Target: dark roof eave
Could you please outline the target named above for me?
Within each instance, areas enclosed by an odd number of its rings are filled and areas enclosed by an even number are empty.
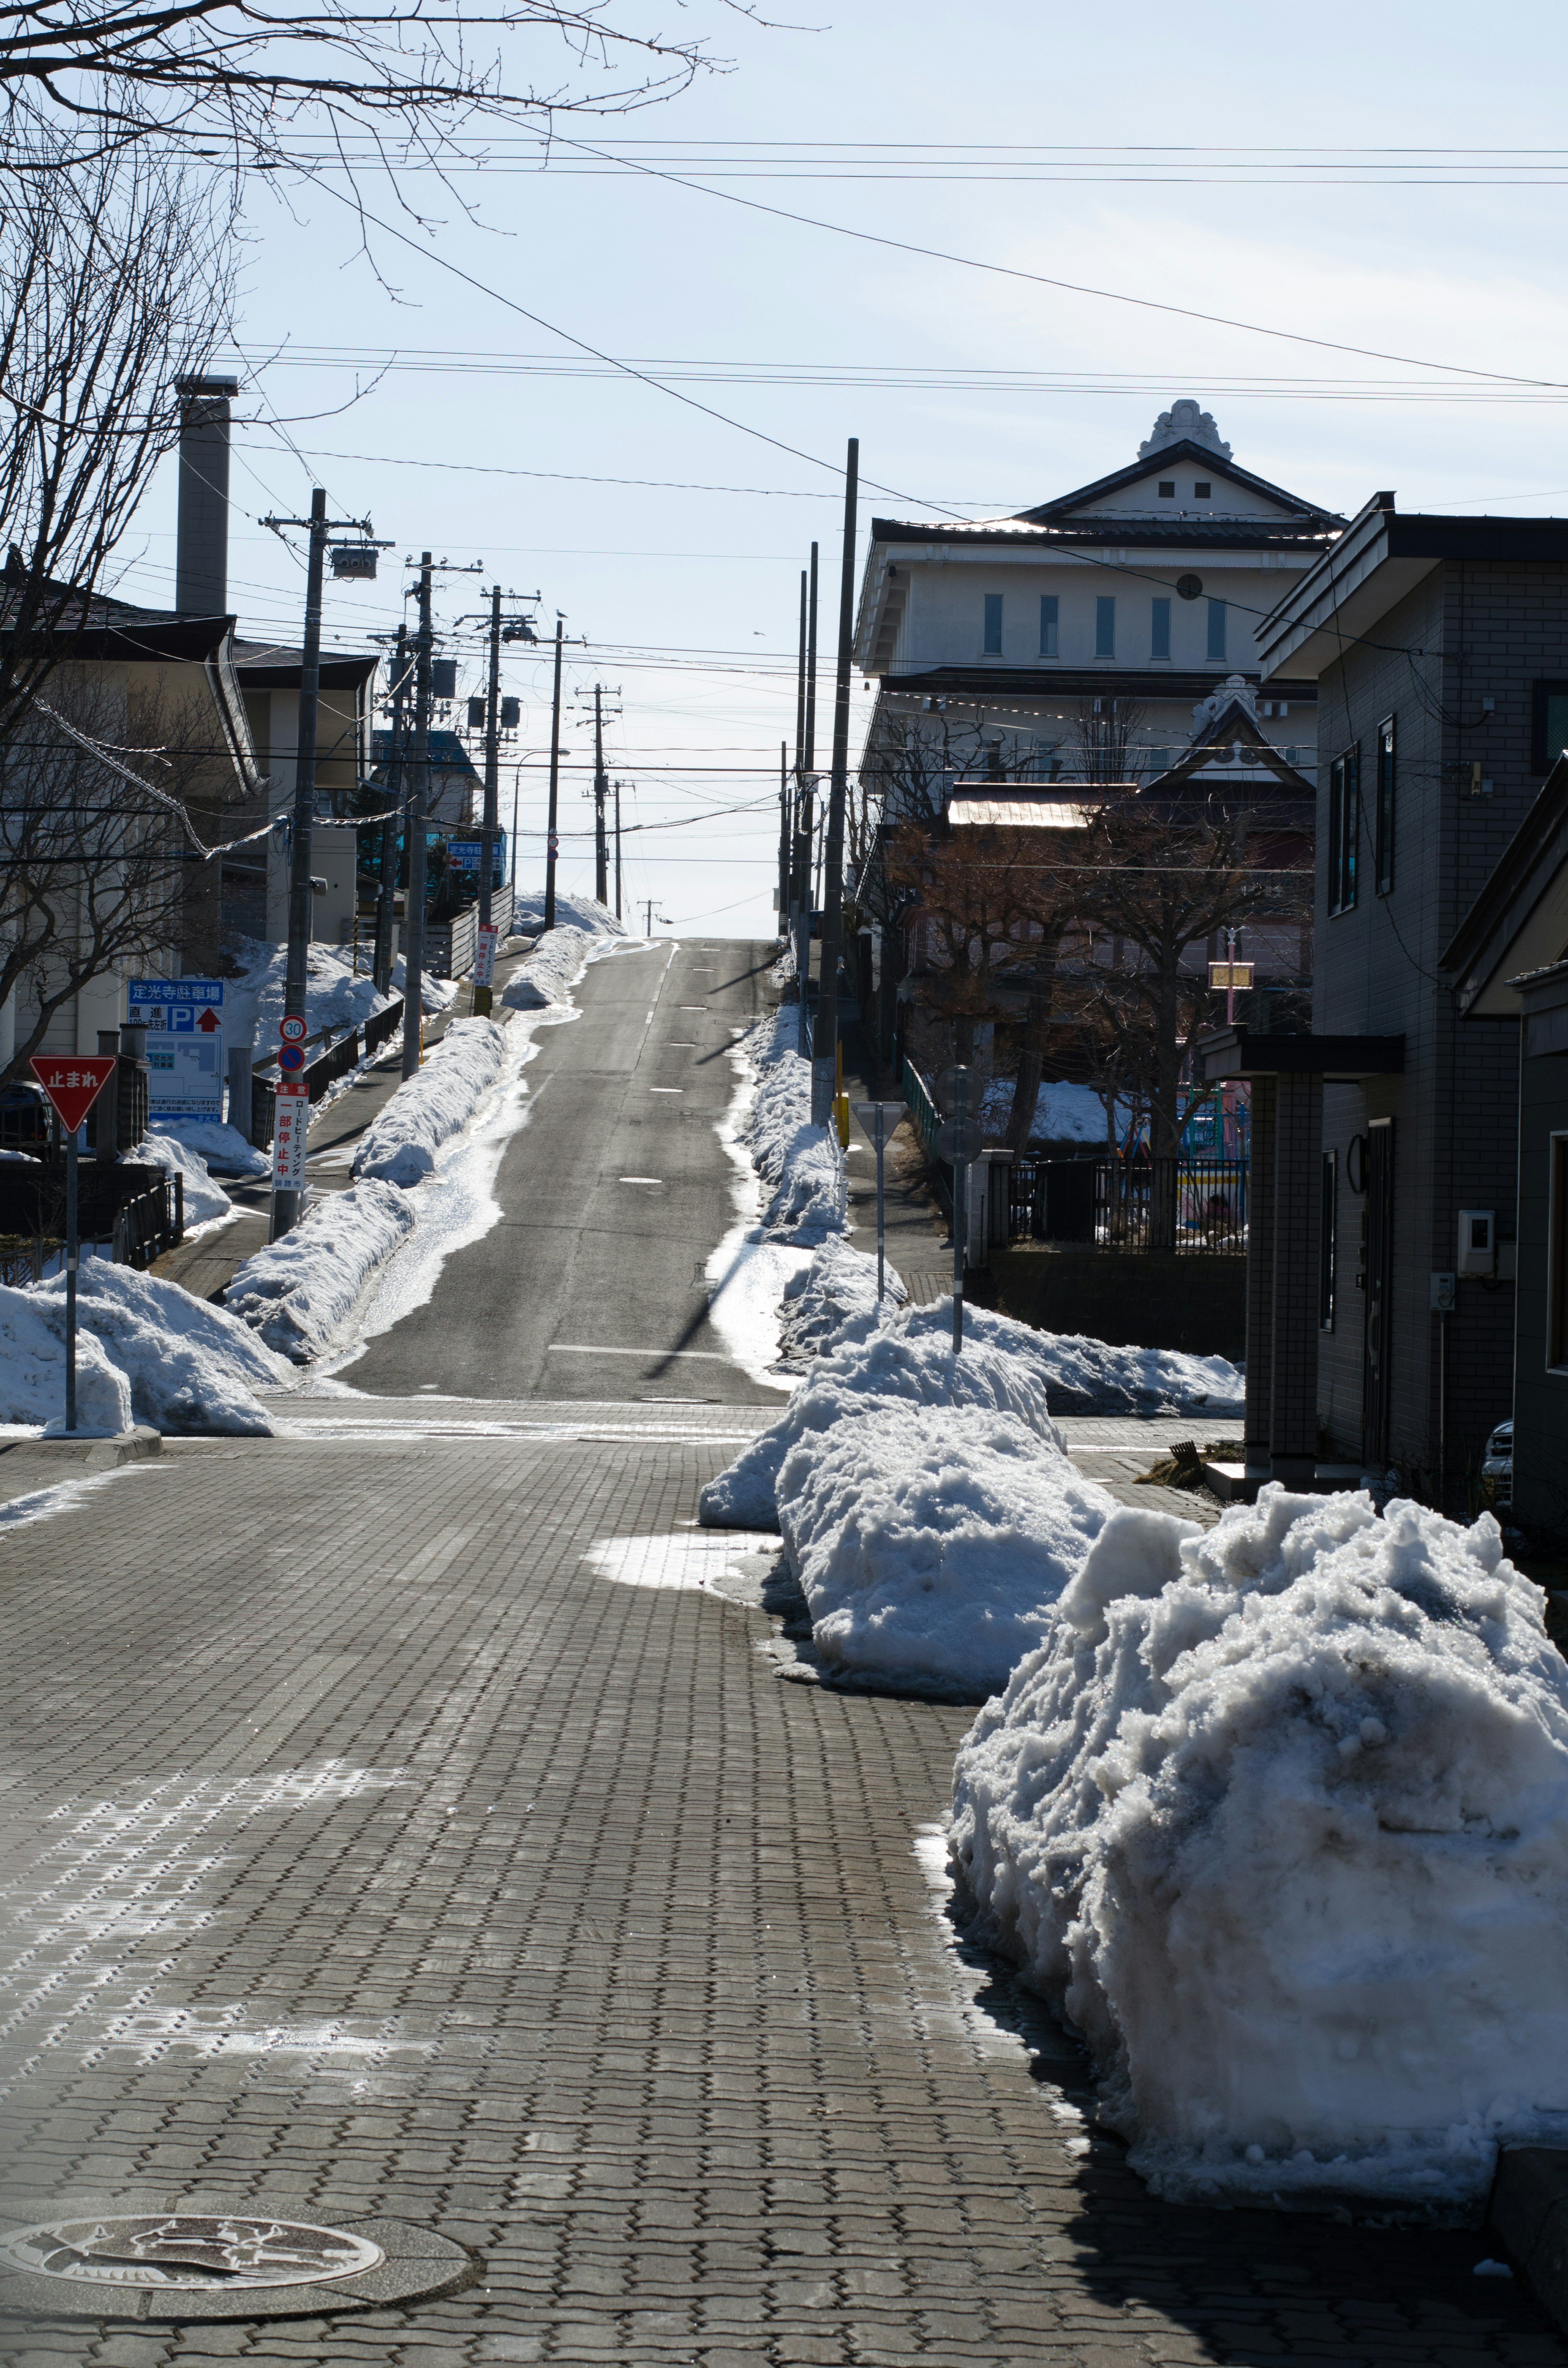
[[[1401,1075],[1404,1066],[1404,1035],[1383,1037],[1305,1033],[1299,1035],[1253,1035],[1244,1027],[1234,1027],[1199,1038],[1194,1046],[1206,1084],[1285,1075],[1318,1076],[1337,1081],[1356,1081],[1369,1076]]]

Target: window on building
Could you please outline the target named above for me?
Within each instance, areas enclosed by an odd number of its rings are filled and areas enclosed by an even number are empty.
[[[1163,499],[1175,499],[1176,488],[1175,481],[1158,481],[1158,496]]]
[[[1155,598],[1152,603],[1151,658],[1169,660],[1171,654],[1171,603],[1169,598]]]
[[[1165,771],[1171,763],[1171,749],[1167,747],[1150,747],[1144,761],[1144,768],[1149,778],[1153,779]]]
[[[1335,1323],[1337,1238],[1337,1152],[1330,1148],[1322,1154],[1321,1185],[1319,1286],[1319,1329],[1332,1333]]]
[[[1393,882],[1394,838],[1395,763],[1394,720],[1391,717],[1379,726],[1378,738],[1374,860],[1376,894],[1381,896],[1391,893]]]
[[[1540,775],[1550,772],[1568,746],[1568,680],[1546,679],[1534,682],[1532,704],[1532,770]]]
[[[1359,749],[1352,749],[1334,760],[1330,766],[1328,829],[1326,854],[1327,910],[1332,916],[1351,909],[1357,902],[1357,860],[1359,815]]]
[[[1040,655],[1043,657],[1056,657],[1059,654],[1059,596],[1042,596],[1040,599]]]
[[[1549,1138],[1548,1281],[1547,1364],[1556,1370],[1568,1369],[1568,1134],[1555,1133]]]
[[[1098,597],[1096,603],[1096,656],[1104,658],[1114,657],[1115,652],[1116,600],[1114,597]]]
[[[999,594],[986,594],[983,600],[983,653],[987,655],[1002,655],[1003,596]]]
[[[1210,660],[1224,660],[1226,654],[1226,616],[1227,605],[1224,601],[1210,599],[1208,604],[1207,657]]]
[[[1211,484],[1208,481],[1197,481],[1194,485],[1194,497],[1200,500],[1206,500],[1211,497]]]

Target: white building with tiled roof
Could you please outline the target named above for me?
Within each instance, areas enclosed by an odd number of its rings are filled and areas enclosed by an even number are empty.
[[[935,525],[874,518],[857,623],[856,664],[880,685],[865,757],[866,780],[897,806],[912,734],[943,750],[949,777],[1048,780],[1083,776],[1085,746],[1097,742],[1104,759],[1094,777],[1149,780],[1179,761],[1213,720],[1212,694],[1240,677],[1263,738],[1311,782],[1316,758],[1315,682],[1272,678],[1261,699],[1255,627],[1343,530],[1342,518],[1237,466],[1210,416],[1187,398],[1162,415],[1131,464],[1010,518]]]

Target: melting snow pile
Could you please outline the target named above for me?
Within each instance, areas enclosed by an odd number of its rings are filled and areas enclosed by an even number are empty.
[[[270,1433],[270,1425],[254,1393],[259,1388],[275,1389],[291,1379],[290,1369],[229,1313],[195,1299],[179,1286],[95,1257],[83,1259],[78,1282],[78,1422],[82,1428],[119,1432],[139,1421],[170,1433]],[[45,1424],[64,1417],[64,1280],[61,1277],[23,1292],[0,1287],[0,1420]]]
[[[237,1127],[225,1121],[183,1117],[153,1120],[151,1133],[144,1142],[150,1144],[153,1136],[177,1144],[201,1159],[210,1173],[239,1178],[268,1176],[271,1166],[269,1155],[254,1147]],[[140,1157],[142,1146],[138,1146],[135,1156]]]
[[[569,895],[557,890],[554,905],[554,924],[557,928],[573,928],[596,937],[623,937],[626,933],[623,925],[608,906],[586,895]],[[541,892],[517,895],[514,901],[512,928],[515,935],[543,935],[545,894]]]
[[[559,926],[543,936],[533,952],[522,962],[500,995],[501,1005],[510,1009],[537,1010],[565,1003],[570,987],[580,978],[593,954],[602,950],[606,931],[571,925]]]
[[[785,1282],[779,1305],[778,1339],[781,1363],[804,1364],[835,1341],[853,1318],[876,1314],[876,1259],[854,1249],[839,1235],[829,1235],[811,1256],[810,1261]],[[903,1304],[908,1293],[891,1264],[884,1269],[888,1305]]]
[[[225,1289],[225,1306],[255,1329],[268,1348],[300,1364],[322,1353],[347,1319],[371,1278],[414,1228],[415,1206],[398,1186],[367,1178],[344,1192],[318,1195],[294,1230],[245,1260]]]
[[[233,935],[225,938],[225,952],[237,967],[224,981],[222,1018],[224,1049],[250,1044],[258,1058],[270,1057],[278,1045],[278,1026],[283,1013],[287,945]],[[306,1010],[308,1031],[312,1038],[324,1028],[344,1032],[388,1007],[390,998],[377,992],[366,969],[354,973],[351,952],[314,942],[308,949]],[[395,974],[398,992],[402,991],[401,962]],[[426,1008],[438,1008],[447,996]]]
[[[1211,1417],[1240,1416],[1244,1410],[1244,1375],[1241,1368],[1220,1356],[1199,1357],[1186,1352],[1108,1344],[1093,1338],[1026,1330],[1031,1358],[1049,1387],[1051,1406],[1059,1413],[1202,1414]],[[950,1325],[950,1303],[941,1303]]]
[[[183,1179],[182,1203],[185,1224],[191,1227],[230,1214],[233,1205],[227,1193],[210,1178],[207,1160],[186,1140],[183,1129],[176,1134],[160,1126],[145,1135],[131,1156],[134,1161],[161,1166],[171,1178],[177,1175]]]
[[[1542,1593],[1506,1561],[1490,1515],[1467,1530],[1405,1501],[1379,1515],[1368,1496],[1296,1497],[1274,1486],[1202,1535],[1158,1512],[1115,1511],[1059,1603],[1043,1642],[977,1721],[958,1754],[951,1849],[981,1937],[1010,1953],[1086,2037],[1103,2074],[1106,2116],[1131,2140],[1131,2161],[1164,2195],[1187,2203],[1352,2197],[1460,2215],[1483,2204],[1500,2136],[1562,2139],[1568,2131],[1568,1993],[1561,1975],[1568,1915],[1568,1669],[1544,1634]]]
[[[812,1246],[846,1228],[846,1195],[843,1156],[833,1131],[811,1123],[811,1064],[795,1051],[798,1019],[794,1006],[785,1006],[757,1025],[738,1049],[754,1068],[756,1083],[750,1109],[737,1131],[769,1195],[761,1223],[765,1237],[801,1246]]]
[[[778,1500],[786,1552],[810,1610],[816,1652],[831,1668],[975,1698],[1000,1691],[1017,1663],[1039,1645],[1057,1598],[1074,1576],[1114,1507],[1106,1490],[1078,1474],[1064,1452],[1019,1415],[885,1399],[821,1436],[797,1440],[778,1474]]]
[[[407,1188],[435,1170],[437,1150],[464,1125],[500,1072],[505,1043],[503,1030],[486,1018],[472,1018],[454,1020],[419,1069],[402,1085],[369,1127],[354,1160],[355,1178],[372,1178]]]
[[[1107,1114],[1105,1102],[1092,1086],[1078,1082],[1047,1081],[1040,1085],[1028,1137],[1047,1141],[1073,1141],[1105,1147],[1107,1141]],[[990,1081],[983,1093],[982,1122],[987,1140],[1001,1140],[1011,1117],[1016,1086],[1011,1079]],[[1132,1122],[1131,1106],[1119,1101],[1115,1107],[1119,1134]]]

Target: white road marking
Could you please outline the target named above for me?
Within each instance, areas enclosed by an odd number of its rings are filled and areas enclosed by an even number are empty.
[[[654,1093],[680,1095],[684,1094],[685,1089],[664,1087],[653,1087],[648,1089]]]
[[[617,1179],[625,1184],[646,1186],[662,1186],[664,1179],[647,1177],[624,1176]]]

